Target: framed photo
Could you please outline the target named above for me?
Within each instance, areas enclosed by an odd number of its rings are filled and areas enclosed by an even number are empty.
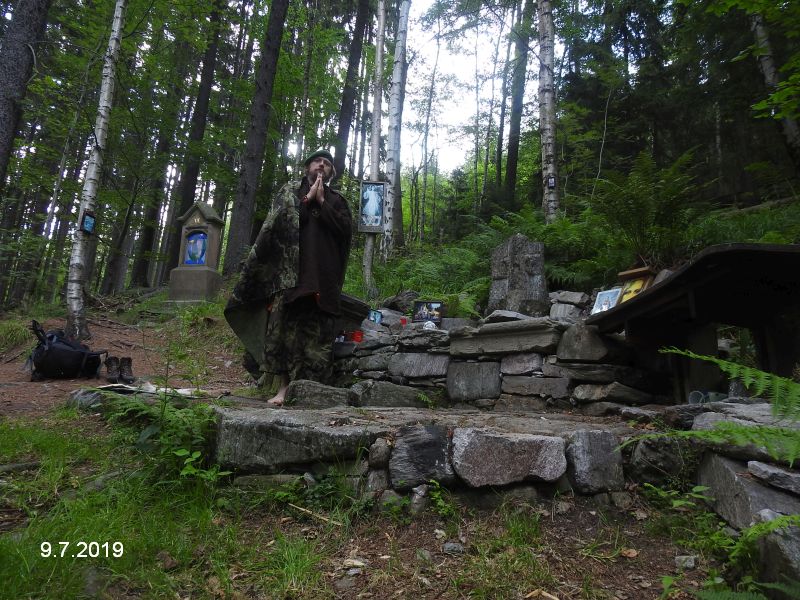
[[[444,313],[444,304],[440,301],[425,300],[421,301],[414,301],[413,310],[412,322],[432,322],[437,326],[441,324]]]
[[[383,316],[381,312],[377,310],[370,310],[368,316],[368,320],[369,320],[378,324],[382,324]]]
[[[591,311],[591,315],[608,310],[616,305],[620,296],[622,288],[618,287],[607,290],[599,291],[594,305]]]
[[[630,279],[624,283],[620,296],[619,301],[621,303],[625,302],[636,296],[649,287],[653,280],[652,274],[648,276],[640,277],[634,279]]]
[[[360,191],[360,205],[358,227],[358,231],[363,232],[367,232],[378,233],[382,231],[383,216],[384,212],[386,184],[383,182],[378,182],[362,181]]]
[[[207,239],[207,233],[195,231],[189,234],[186,239],[186,254],[184,258],[184,264],[195,265],[205,265],[206,261]]]
[[[84,211],[81,217],[79,229],[88,235],[94,234],[95,230],[96,219],[94,213],[90,211]]]

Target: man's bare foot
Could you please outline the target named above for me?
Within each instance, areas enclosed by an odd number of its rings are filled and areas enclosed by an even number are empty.
[[[275,407],[283,406],[285,398],[286,393],[288,388],[288,380],[284,379],[278,392],[271,399],[267,401],[267,404],[271,406],[277,406]]]

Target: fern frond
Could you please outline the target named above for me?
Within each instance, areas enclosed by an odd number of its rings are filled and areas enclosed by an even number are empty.
[[[796,420],[800,417],[800,384],[790,379],[760,370],[710,356],[697,354],[693,352],[672,347],[660,349],[660,352],[674,354],[713,363],[731,378],[740,380],[747,389],[759,397],[767,393],[772,405],[773,415],[780,418],[788,418]]]
[[[786,578],[785,583],[759,583],[759,586],[763,588],[783,592],[787,598],[800,598],[800,581]]]
[[[751,592],[718,591],[712,591],[700,591],[694,592],[696,596],[699,600],[768,600],[765,596],[759,593]]]

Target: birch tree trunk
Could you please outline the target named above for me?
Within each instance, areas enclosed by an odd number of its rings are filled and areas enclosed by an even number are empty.
[[[400,10],[395,50],[392,83],[389,99],[389,115],[387,161],[386,171],[388,183],[384,209],[383,237],[381,241],[381,256],[383,261],[387,260],[395,244],[395,229],[399,228],[402,232],[402,212],[397,211],[395,205],[401,209],[402,199],[398,196],[395,184],[399,179],[400,171],[400,145],[404,80],[406,68],[406,44],[411,0],[402,0]],[[399,213],[401,223],[396,223]]]
[[[556,116],[554,74],[554,43],[555,39],[552,8],[551,0],[538,0],[539,22],[540,52],[539,87],[539,105],[542,164],[543,206],[546,223],[550,223],[556,219],[559,209],[558,176],[556,154]]]
[[[374,90],[372,116],[371,146],[370,157],[370,180],[377,182],[380,178],[380,146],[383,75],[383,53],[385,22],[385,0],[378,0],[378,29],[376,38]],[[372,269],[376,234],[367,232],[366,236],[362,264],[365,293],[368,299],[376,297],[378,293],[374,283]],[[384,202],[384,216],[386,213],[386,206]],[[360,207],[360,197],[358,206]]]
[[[98,111],[94,131],[94,138],[82,190],[80,208],[78,215],[79,221],[85,213],[95,211],[98,190],[107,138],[110,113],[113,101],[116,65],[119,57],[122,31],[127,0],[117,0],[115,7],[108,47],[104,59]],[[91,234],[86,234],[78,228],[74,234],[67,284],[66,297],[68,313],[65,333],[77,339],[91,339],[91,334],[86,320],[85,290],[87,275],[92,265],[88,264],[88,258]]]

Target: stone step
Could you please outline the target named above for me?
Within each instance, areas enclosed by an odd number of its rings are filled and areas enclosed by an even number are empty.
[[[225,468],[241,472],[274,473],[301,471],[316,463],[343,464],[358,458],[366,458],[370,447],[378,440],[385,440],[391,452],[388,464],[388,485],[395,489],[406,490],[434,479],[443,485],[472,487],[501,486],[525,482],[554,482],[567,477],[576,492],[592,494],[623,489],[622,458],[617,448],[620,442],[635,434],[635,430],[622,423],[609,423],[607,419],[545,413],[493,414],[473,410],[334,406],[326,409],[217,408],[218,422],[215,460]]]

